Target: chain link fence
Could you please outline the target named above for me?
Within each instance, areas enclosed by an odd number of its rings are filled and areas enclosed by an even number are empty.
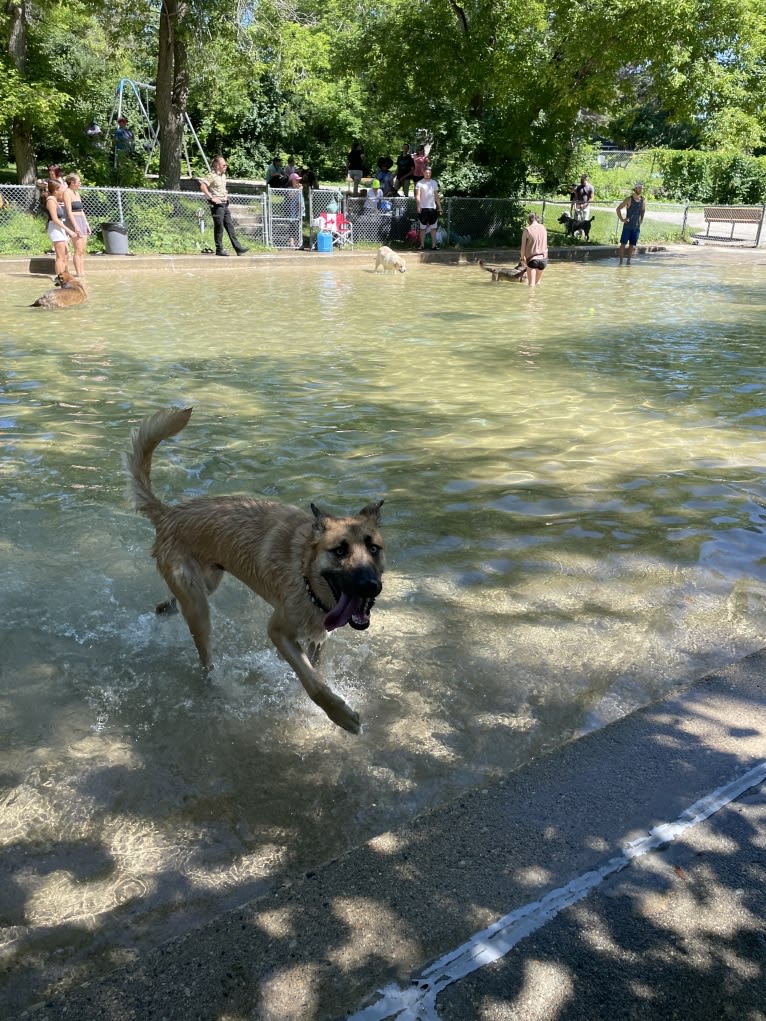
[[[395,196],[382,199],[379,206],[369,203],[365,197],[349,195],[341,191],[317,190],[310,194],[310,244],[316,248],[316,234],[322,230],[323,213],[340,213],[352,226],[353,244],[366,244],[374,247],[417,240],[419,228],[415,201],[413,197]],[[469,248],[472,244],[508,246],[518,243],[526,211],[535,204],[522,199],[480,199],[448,197],[442,199],[442,214],[437,232],[437,244],[461,245]],[[425,242],[430,244],[430,234]]]
[[[651,156],[651,150],[623,150],[606,148],[602,148],[599,152],[597,158],[599,166],[603,169],[610,170],[617,168],[626,169],[632,163],[636,163],[644,159],[647,155]]]
[[[237,234],[248,247],[285,249],[316,248],[319,236],[331,218],[335,246],[415,243],[418,227],[415,198],[399,196],[387,198],[377,207],[338,189],[303,190],[286,188],[253,195],[230,195],[230,210]],[[81,188],[81,196],[93,233],[91,251],[103,248],[101,225],[125,227],[131,251],[176,254],[203,252],[213,250],[212,216],[203,193],[158,191],[154,189]],[[566,236],[565,226],[558,223],[561,212],[570,212],[570,202],[553,199],[444,197],[437,236],[438,244],[465,247],[517,247],[528,211],[535,211],[553,236]],[[649,204],[641,232],[642,243],[657,240],[756,246],[760,243],[763,217],[754,215],[760,207],[706,207],[701,204]],[[43,201],[36,185],[1,185],[0,190],[0,254],[40,254],[49,250]],[[600,224],[596,235],[604,243],[616,243],[620,233],[614,205],[593,201],[590,212]],[[722,219],[724,209],[733,211],[731,223]],[[750,220],[741,219],[749,209]]]
[[[84,209],[93,233],[92,249],[96,251],[101,243],[101,224],[118,224],[126,227],[131,249],[136,252],[146,251],[179,254],[205,251],[213,248],[212,218],[207,200],[202,193],[161,191],[152,189],[83,188],[80,193]],[[46,233],[45,197],[36,186],[1,185],[0,192],[3,201],[0,210],[0,252],[46,251],[49,246]],[[247,245],[268,246],[266,206],[267,196],[261,195],[230,195],[230,211],[237,233]],[[8,248],[15,239],[17,248]]]

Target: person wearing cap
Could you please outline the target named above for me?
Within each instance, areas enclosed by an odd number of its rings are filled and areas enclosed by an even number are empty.
[[[244,255],[249,249],[240,243],[235,233],[229,207],[229,199],[226,178],[227,163],[223,157],[219,155],[212,160],[210,173],[199,181],[200,189],[207,199],[210,207],[213,223],[215,250],[217,256],[228,257],[229,253],[223,248],[223,235],[225,230],[237,255]]]
[[[114,147],[116,153],[132,154],[134,150],[134,134],[128,126],[128,121],[124,116],[118,117],[118,125],[114,132]]]
[[[643,185],[637,181],[631,194],[616,207],[616,215],[623,225],[618,254],[620,266],[627,253],[627,265],[630,265],[631,259],[639,240],[641,226],[645,213],[646,204],[643,194]],[[626,254],[626,244],[628,245]]]
[[[364,213],[369,214],[378,212],[383,194],[379,179],[372,179],[371,186],[367,191],[363,211]]]

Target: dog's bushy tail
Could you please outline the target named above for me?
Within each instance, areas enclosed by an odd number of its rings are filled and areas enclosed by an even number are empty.
[[[135,505],[137,511],[144,514],[151,519],[162,507],[162,503],[152,491],[150,475],[153,452],[160,442],[180,432],[187,424],[192,413],[192,408],[179,409],[170,407],[146,418],[132,433],[131,448],[124,456],[124,466],[128,476],[129,493]]]

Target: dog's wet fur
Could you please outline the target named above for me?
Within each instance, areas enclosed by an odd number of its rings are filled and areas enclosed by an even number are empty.
[[[575,219],[565,212],[563,212],[558,219],[558,223],[565,225],[565,235],[574,237],[576,233],[582,233],[587,241],[588,240],[592,223],[595,217],[588,219]]]
[[[70,307],[84,303],[87,299],[87,294],[81,282],[74,278],[69,272],[65,271],[54,277],[55,288],[46,292],[33,303],[31,307],[56,308]]]
[[[525,280],[527,271],[526,266],[520,262],[514,267],[510,269],[488,265],[480,259],[479,264],[481,268],[491,273],[493,282],[497,282],[503,280],[523,282]]]
[[[382,266],[384,272],[390,271],[404,273],[406,272],[406,263],[404,259],[395,252],[388,246],[381,246],[376,254],[375,273]]]
[[[148,417],[134,430],[125,465],[135,508],[151,520],[157,533],[151,554],[173,597],[155,608],[159,614],[182,610],[204,668],[212,668],[209,599],[228,571],[274,607],[267,631],[278,652],[294,670],[311,699],[339,726],[352,733],[360,732],[360,717],[322,681],[319,671],[320,650],[328,632],[347,624],[360,631],[369,627],[372,607],[381,590],[384,565],[383,541],[378,526],[381,501],[365,506],[356,516],[336,517],[311,504],[311,513],[274,501],[243,496],[201,497],[169,506],[152,492],[150,477],[152,454],[160,442],[179,433],[187,425],[193,409],[170,408]]]

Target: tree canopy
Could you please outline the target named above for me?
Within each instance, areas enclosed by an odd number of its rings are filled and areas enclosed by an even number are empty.
[[[504,0],[419,0],[415,3],[385,0],[361,9],[333,0],[82,0],[5,0],[0,17],[3,47],[0,81],[0,133],[6,134],[20,181],[32,179],[36,162],[53,159],[79,166],[88,177],[107,179],[113,169],[107,153],[89,149],[83,130],[93,116],[106,126],[120,76],[156,83],[156,113],[160,127],[159,179],[174,187],[180,178],[184,118],[187,111],[208,154],[225,151],[232,173],[260,177],[271,155],[292,153],[321,176],[340,177],[352,138],[360,138],[373,166],[380,155],[394,154],[422,128],[433,141],[433,157],[441,179],[451,190],[477,194],[518,189],[532,176],[551,185],[576,173],[582,145],[597,133],[624,147],[662,145],[760,152],[766,144],[761,110],[766,99],[766,0],[557,0],[513,5]]]

